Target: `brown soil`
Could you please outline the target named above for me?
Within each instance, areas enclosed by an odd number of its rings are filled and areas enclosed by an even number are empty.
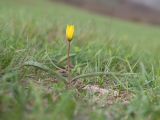
[[[76,6],[80,8],[88,10],[93,12],[98,13],[109,16],[115,17],[126,20],[130,20],[135,22],[139,22],[151,24],[158,25],[160,24],[160,11],[148,7],[143,5],[133,3],[128,0],[117,0],[120,2],[113,3],[109,2],[104,4],[103,2],[97,2],[93,0],[57,0],[59,3],[60,1],[66,4],[68,4]]]

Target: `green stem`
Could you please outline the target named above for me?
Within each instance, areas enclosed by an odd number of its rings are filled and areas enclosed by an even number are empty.
[[[71,80],[71,75],[70,71],[71,73],[70,64],[70,48],[71,44],[69,40],[68,45],[67,56],[67,60],[68,72],[68,81],[70,84]]]

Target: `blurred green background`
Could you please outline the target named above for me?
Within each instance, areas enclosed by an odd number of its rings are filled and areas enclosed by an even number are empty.
[[[134,19],[124,17],[111,14],[101,12],[101,10],[96,11],[93,6],[91,10],[87,6],[93,5],[97,2],[101,6],[102,2],[96,1],[81,1],[77,7],[77,1],[49,1],[45,0],[26,1],[16,0],[12,1],[8,0],[1,0],[0,3],[0,86],[0,120],[76,120],[150,120],[159,120],[160,116],[160,87],[160,63],[159,59],[160,41],[160,28],[157,21],[150,21],[150,18],[141,16]],[[65,81],[58,77],[59,68],[64,70],[66,66],[66,53],[65,30],[67,24],[71,24],[75,25],[75,37],[72,43],[71,54],[71,58],[73,66],[72,73],[72,77],[89,73],[104,72],[110,72],[113,74],[103,75],[78,79],[71,88],[67,90]],[[116,91],[119,93],[116,97],[112,92],[106,95],[100,95],[83,89],[88,85],[96,85],[106,90]],[[159,14],[157,7],[149,11],[154,12],[155,16]],[[119,5],[127,5],[125,1],[118,1]],[[50,73],[47,69],[52,70]],[[157,20],[160,18],[154,18]],[[108,3],[109,1],[104,1]]]

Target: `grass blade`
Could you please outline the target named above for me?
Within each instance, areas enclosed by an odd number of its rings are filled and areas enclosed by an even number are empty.
[[[33,61],[28,61],[24,63],[24,66],[32,66],[36,68],[46,72],[54,76],[55,77],[59,78],[59,79],[63,80],[67,81],[66,80],[63,76],[56,72],[51,69],[45,65],[41,63]]]
[[[118,75],[122,76],[129,75],[136,75],[136,73],[123,73],[122,75],[122,73],[108,72],[97,72],[93,73],[90,73],[77,76],[71,80],[74,81],[81,78],[93,77],[103,75]]]

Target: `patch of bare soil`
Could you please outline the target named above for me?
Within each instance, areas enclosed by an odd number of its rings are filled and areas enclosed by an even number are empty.
[[[89,84],[87,85],[80,80],[79,80],[75,81],[75,82],[73,86],[78,89],[79,92],[85,91],[86,95],[85,97],[86,101],[88,101],[91,105],[95,105],[95,104],[100,107],[104,107],[116,104],[117,103],[121,103],[126,106],[127,105],[128,105],[133,98],[134,97],[134,93],[131,92],[126,90],[120,90],[113,85],[114,84],[108,81],[104,86],[105,87],[98,86],[100,85],[93,84]]]
[[[112,105],[116,103],[121,103],[125,105],[128,105],[131,100],[133,97],[133,93],[126,91],[120,91],[117,89],[118,90],[114,89],[110,89],[102,88],[96,85],[88,85],[84,87],[84,91],[85,89],[89,95],[89,96],[93,96],[89,99],[90,103],[97,104],[99,106],[104,107],[110,105]]]

